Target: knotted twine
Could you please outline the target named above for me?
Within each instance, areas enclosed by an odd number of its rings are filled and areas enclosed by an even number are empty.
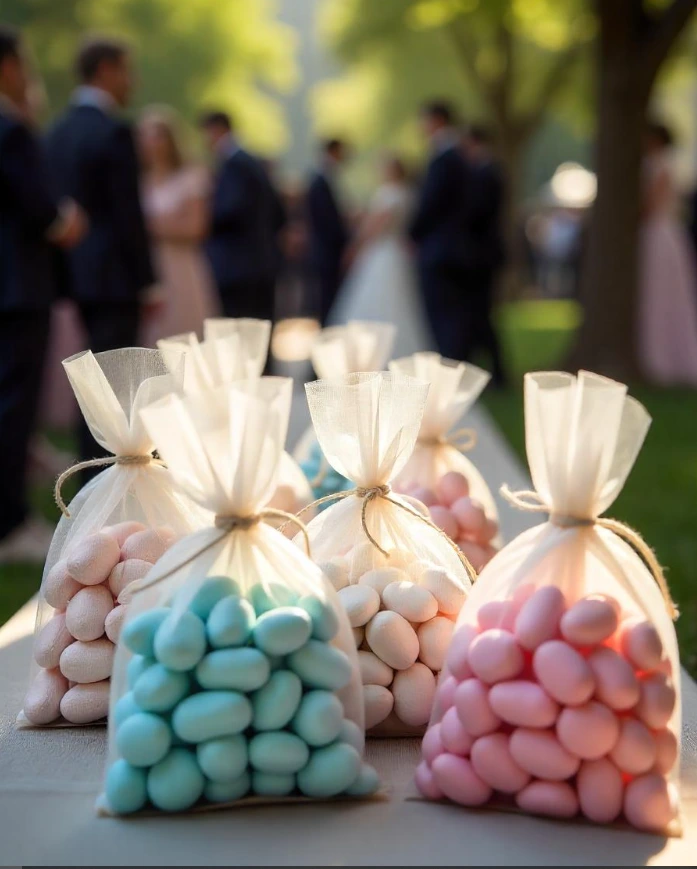
[[[70,518],[71,514],[62,497],[61,488],[67,480],[75,474],[84,469],[112,465],[134,466],[145,465],[152,463],[165,467],[164,462],[150,454],[145,455],[113,455],[77,462],[60,474],[56,481],[54,489],[54,498],[57,505],[66,518]]]
[[[614,533],[628,544],[643,560],[655,580],[664,599],[667,611],[673,622],[679,617],[679,611],[671,597],[663,570],[655,554],[639,533],[626,524],[614,519],[603,517],[579,517],[556,513],[550,506],[546,504],[540,494],[534,490],[511,491],[505,483],[500,490],[501,495],[509,504],[525,512],[548,513],[550,522],[558,527],[568,529],[599,526]]]
[[[368,528],[366,516],[368,505],[377,498],[382,498],[415,517],[438,533],[456,553],[466,572],[472,584],[476,583],[477,577],[475,569],[455,542],[441,529],[429,519],[407,505],[390,497],[391,490],[389,485],[379,485],[372,487],[357,487],[351,490],[335,493],[319,498],[299,511],[295,518],[299,517],[304,513],[324,503],[341,500],[354,496],[362,499],[361,518],[361,523],[363,531],[369,541],[382,555],[389,558],[389,553],[377,541]],[[285,528],[286,522],[280,530]]]

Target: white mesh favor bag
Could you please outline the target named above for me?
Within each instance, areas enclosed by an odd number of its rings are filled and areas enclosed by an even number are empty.
[[[100,811],[125,815],[144,810],[169,812],[218,807],[248,800],[318,799],[368,795],[378,788],[376,772],[363,762],[363,714],[356,654],[347,619],[329,582],[303,552],[263,520],[274,489],[288,424],[293,381],[279,378],[262,378],[190,396],[171,396],[143,411],[143,420],[181,488],[202,507],[216,515],[214,523],[175,544],[145,581],[128,589],[130,608],[117,653],[111,699],[108,760]]]
[[[619,522],[601,517],[620,493],[651,423],[645,408],[629,397],[625,385],[582,371],[577,377],[562,373],[527,374],[524,384],[527,455],[535,491],[506,494],[518,508],[549,513],[549,520],[521,534],[488,563],[460,615],[440,680],[433,715],[423,742],[423,760],[417,771],[417,784],[426,798],[450,800],[468,806],[495,803],[527,812],[565,818],[580,817],[601,825],[621,820],[638,829],[664,833],[679,832],[677,791],[680,735],[680,677],[677,644],[671,617],[676,615],[657,559],[636,532]]]
[[[140,408],[172,390],[181,379],[182,364],[170,375],[158,351],[133,348],[97,354],[88,351],[70,358],[63,363],[85,419],[96,441],[113,455],[107,458],[77,464],[60,477],[57,486],[57,499],[64,512],[56,530],[47,559],[40,591],[30,685],[17,723],[26,725],[87,724],[103,719],[107,714],[109,685],[114,650],[125,611],[117,602],[118,595],[128,583],[145,575],[155,561],[179,537],[205,522],[205,513],[174,489],[170,473],[153,455],[154,446],[139,418]],[[63,503],[59,488],[65,478],[84,466],[105,466],[104,470],[82,488],[67,508]]]
[[[465,413],[474,403],[490,378],[489,374],[473,365],[446,359],[434,352],[421,352],[389,363],[389,369],[429,382],[430,387],[419,435],[411,457],[395,482],[395,488],[420,500],[429,507],[432,520],[458,543],[476,570],[480,571],[496,552],[500,542],[498,538],[498,515],[493,497],[482,475],[465,453],[476,445],[476,432],[471,428],[458,428]]]
[[[352,482],[353,490],[336,495],[337,502],[316,517],[308,526],[313,556],[331,580],[349,616],[361,668],[366,715],[366,729],[376,735],[414,735],[422,732],[429,718],[437,680],[456,619],[470,586],[469,566],[457,546],[427,518],[427,512],[421,503],[391,492],[391,481],[399,474],[414,448],[429,385],[404,375],[384,372],[353,374],[337,380],[317,381],[306,385],[309,406],[319,443],[331,466]]]

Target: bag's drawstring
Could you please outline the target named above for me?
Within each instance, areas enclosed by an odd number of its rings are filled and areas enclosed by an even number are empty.
[[[459,452],[463,454],[473,449],[477,443],[477,432],[474,428],[465,427],[453,431],[447,434],[430,437],[419,437],[417,443],[427,446],[451,446]]]
[[[550,522],[562,528],[572,529],[577,528],[599,526],[614,533],[632,547],[643,560],[649,569],[663,596],[668,613],[672,620],[676,620],[680,614],[671,596],[663,570],[654,552],[644,540],[639,533],[624,523],[610,518],[600,517],[578,517],[556,513],[545,503],[539,493],[533,490],[512,491],[507,485],[503,485],[500,490],[501,495],[509,504],[525,512],[548,513]]]
[[[70,512],[62,497],[62,487],[66,481],[76,473],[84,469],[112,465],[136,466],[153,463],[164,467],[164,463],[150,454],[145,455],[113,455],[77,462],[61,473],[57,478],[54,489],[54,498],[57,505],[66,518],[70,518]]]

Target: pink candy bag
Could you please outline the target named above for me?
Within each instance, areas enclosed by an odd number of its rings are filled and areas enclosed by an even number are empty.
[[[680,676],[677,643],[672,619],[676,614],[656,557],[636,533],[620,523],[602,517],[622,489],[651,423],[645,408],[628,396],[625,385],[582,371],[577,377],[562,373],[527,374],[525,381],[526,448],[535,492],[506,493],[517,508],[550,513],[548,521],[519,535],[486,566],[459,616],[440,681],[416,779],[421,793],[432,800],[446,798],[466,806],[493,804],[554,817],[581,817],[602,825],[621,820],[638,829],[671,834],[679,833]]]
[[[170,375],[158,351],[132,348],[97,354],[88,351],[66,360],[63,364],[87,424],[98,443],[113,454],[86,464],[106,467],[80,491],[66,508],[59,490],[64,479],[82,466],[76,466],[58,479],[56,497],[64,513],[56,529],[44,572],[40,593],[29,687],[18,721],[19,725],[87,724],[104,719],[108,711],[109,683],[115,646],[125,610],[117,604],[118,595],[127,584],[147,574],[152,564],[177,538],[204,523],[207,514],[174,489],[169,471],[153,455],[154,446],[139,418],[140,408],[171,391],[181,382],[182,366]]]

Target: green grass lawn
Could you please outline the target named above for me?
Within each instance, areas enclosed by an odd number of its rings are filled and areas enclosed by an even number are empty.
[[[654,419],[644,446],[621,494],[607,513],[638,530],[657,553],[681,613],[677,629],[683,663],[694,677],[697,673],[697,392],[686,390],[665,390],[642,387],[631,390],[631,394],[644,404]],[[561,364],[579,321],[579,310],[573,302],[517,302],[502,307],[499,313],[499,324],[512,385],[507,391],[486,391],[483,401],[521,459],[525,462],[523,415],[522,377],[526,371],[553,369]]]

